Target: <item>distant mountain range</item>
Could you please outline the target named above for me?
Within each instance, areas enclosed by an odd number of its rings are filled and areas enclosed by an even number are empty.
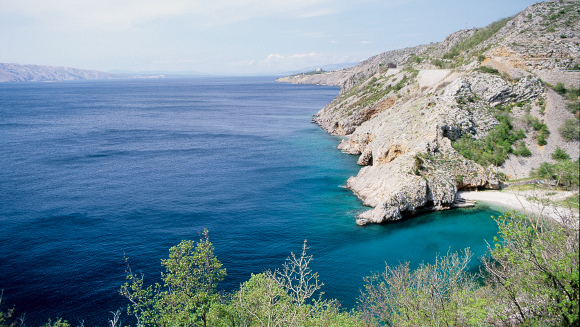
[[[123,70],[113,70],[109,73],[115,74],[136,75],[134,74],[143,75],[163,75],[167,77],[176,77],[199,76],[236,76],[236,74],[223,74],[225,73],[214,74],[192,70],[184,71],[167,71],[163,70],[147,71],[138,71],[138,72]],[[270,72],[266,73],[262,72],[253,74],[245,75],[252,76],[286,76],[314,71],[320,68],[324,71],[333,71],[356,66],[360,62],[353,62],[349,63],[327,64],[320,66],[313,66],[287,71]]]
[[[81,80],[95,80],[116,79],[139,78],[156,78],[165,77],[162,75],[148,75],[126,74],[115,74],[93,70],[88,70],[66,67],[51,66],[29,65],[23,65],[11,63],[0,63],[0,82],[15,82],[38,81],[58,81]]]
[[[76,68],[55,66],[29,65],[24,65],[12,63],[0,63],[0,82],[16,82],[39,81],[61,81],[84,80],[103,80],[114,79],[147,78],[179,77],[194,76],[210,76],[211,74],[194,71],[144,71],[134,72],[122,70],[118,70],[107,72],[92,70],[85,70]],[[301,69],[279,73],[281,72],[266,74],[272,76],[283,76],[313,71],[319,68],[325,71],[331,71],[355,66],[359,63],[343,63],[339,64],[332,64],[314,67],[308,67]]]

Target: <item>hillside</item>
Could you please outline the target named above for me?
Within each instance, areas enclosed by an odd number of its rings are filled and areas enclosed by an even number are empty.
[[[454,33],[439,43],[386,52],[368,59],[355,67],[316,75],[297,75],[278,79],[283,82],[335,85],[341,87],[341,94],[316,114],[313,121],[332,134],[346,136],[338,147],[345,152],[360,156],[358,163],[363,166],[358,175],[349,179],[347,185],[372,209],[360,215],[357,222],[361,224],[397,220],[424,210],[437,210],[453,206],[458,190],[499,188],[499,177],[516,178],[525,177],[543,162],[555,162],[551,155],[558,147],[565,150],[574,161],[579,157],[578,128],[578,89],[580,85],[580,1],[558,1],[534,4],[514,17],[503,19],[483,28],[465,30]],[[564,140],[559,130],[567,119],[577,125],[572,140]]]
[[[24,65],[8,63],[0,63],[0,82],[16,82],[39,81],[60,81],[83,80],[96,80],[113,79],[136,78],[160,77],[162,76],[146,76],[136,75],[114,74],[92,70],[84,70],[75,68],[65,67],[30,65]]]

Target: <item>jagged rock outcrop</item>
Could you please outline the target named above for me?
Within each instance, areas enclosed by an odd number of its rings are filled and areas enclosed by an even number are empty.
[[[550,115],[541,109],[550,93],[531,69],[566,67],[580,63],[577,53],[578,37],[578,24],[572,26],[569,22],[577,22],[580,16],[580,2],[537,3],[512,19],[506,19],[482,29],[473,29],[454,33],[440,43],[388,52],[372,58],[351,69],[326,74],[327,80],[318,78],[317,83],[341,86],[341,94],[316,114],[312,120],[331,134],[345,136],[337,147],[345,153],[359,155],[358,164],[364,166],[357,175],[348,179],[347,186],[371,208],[358,216],[357,223],[362,224],[397,220],[425,210],[437,210],[452,207],[458,190],[485,188],[495,189],[499,187],[498,173],[503,167],[485,167],[464,157],[453,148],[452,142],[467,134],[476,139],[484,139],[499,122],[494,115],[500,110],[510,113],[515,104],[527,103],[527,113]],[[281,80],[296,83],[308,82],[310,77],[298,76]],[[554,33],[563,33],[559,43],[551,47],[547,41],[555,38]],[[549,48],[550,55],[537,51],[537,41]],[[543,27],[543,36],[538,39],[533,36]],[[525,142],[530,142],[535,134],[529,132]],[[567,74],[567,79],[580,77],[577,72],[572,77]],[[566,27],[559,26],[546,29],[561,23]],[[455,69],[432,69],[444,67]],[[480,70],[480,65],[489,66]]]
[[[482,137],[494,126],[498,123],[488,109],[483,99],[473,99],[473,106],[462,106],[458,102],[464,95],[455,86],[473,78],[470,73],[450,75],[454,80],[450,83],[444,78],[430,87],[420,89],[416,82],[410,81],[406,87],[408,91],[401,89],[406,96],[402,97],[396,105],[379,113],[356,128],[349,138],[342,141],[337,147],[345,152],[360,154],[358,163],[365,166],[356,177],[351,177],[347,182],[347,187],[354,191],[367,205],[375,208],[360,215],[358,223],[376,223],[395,220],[428,209],[442,209],[451,206],[459,189],[480,188],[497,188],[499,184],[497,177],[475,162],[465,159],[453,149],[449,138],[451,131],[458,130],[457,134],[468,133]],[[499,94],[503,89],[497,88]],[[479,76],[480,80],[486,76]]]
[[[448,90],[448,95],[463,97],[475,96],[480,98],[485,101],[488,105],[492,106],[515,101],[513,100],[524,101],[536,98],[543,93],[543,87],[539,78],[531,76],[527,76],[519,80],[515,84],[511,84],[498,75],[485,74],[474,72],[462,78],[458,79],[451,84]]]

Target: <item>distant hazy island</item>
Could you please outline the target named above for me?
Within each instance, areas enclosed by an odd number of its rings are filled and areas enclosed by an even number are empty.
[[[105,72],[93,70],[86,70],[67,67],[51,66],[29,65],[25,65],[10,63],[0,63],[0,82],[16,82],[39,81],[61,81],[84,80],[99,80],[116,79],[139,78],[160,78],[165,77],[162,75],[145,75],[123,74],[113,74]]]

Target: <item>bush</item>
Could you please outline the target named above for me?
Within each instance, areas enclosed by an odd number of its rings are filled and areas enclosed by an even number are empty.
[[[558,130],[563,139],[568,142],[572,141],[576,141],[580,140],[580,130],[577,119],[571,118],[572,119],[568,119],[560,126]]]
[[[528,216],[518,215],[512,212],[496,218],[500,231],[487,255],[481,258],[483,265],[479,283],[466,269],[471,259],[468,249],[463,253],[449,253],[443,257],[437,257],[434,264],[422,264],[415,270],[410,269],[408,263],[393,267],[387,265],[384,272],[365,278],[365,286],[359,299],[359,310],[370,325],[387,326],[579,326],[579,238],[578,229]]]
[[[497,69],[487,66],[480,66],[476,69],[479,71],[484,73],[495,74],[499,74],[499,71]]]
[[[495,246],[491,251],[491,256],[483,261],[488,278],[488,283],[496,287],[494,299],[500,309],[494,312],[501,321],[510,325],[529,326],[579,326],[579,288],[578,229],[532,217],[509,213],[497,219],[499,226],[499,237],[494,239]]]
[[[492,164],[498,166],[502,165],[507,158],[510,152],[517,153],[512,149],[512,145],[517,141],[525,138],[525,133],[521,130],[514,131],[510,120],[507,115],[497,115],[495,116],[501,123],[495,126],[489,133],[484,140],[476,140],[466,133],[459,139],[452,143],[453,148],[466,158],[474,161],[484,166]],[[528,154],[525,150],[520,147],[521,153]]]
[[[558,146],[552,155],[552,159],[559,160],[565,160],[570,158],[570,157],[564,150],[559,147]]]
[[[526,147],[525,142],[520,142],[517,147],[513,152],[516,155],[527,157],[531,156],[531,151]]]
[[[547,138],[549,137],[550,133],[546,124],[542,122],[540,122],[536,117],[532,118],[532,127],[534,131],[538,131],[539,132],[536,139],[537,139],[537,144],[542,146],[547,144]]]
[[[563,95],[566,93],[566,89],[563,83],[562,82],[558,82],[554,88],[554,89],[558,94]]]
[[[574,101],[567,104],[567,108],[572,114],[576,114],[579,110],[580,112],[580,102],[578,101]]]
[[[365,278],[365,288],[359,300],[360,305],[359,309],[369,324],[383,326],[443,326],[452,321],[459,325],[464,325],[468,317],[464,316],[462,311],[458,310],[464,294],[474,291],[477,286],[474,276],[466,272],[472,255],[467,248],[463,253],[449,253],[445,256],[437,258],[435,264],[427,264],[423,263],[415,270],[411,270],[408,263],[393,267],[387,265],[385,272]]]
[[[545,135],[543,134],[539,134],[537,138],[537,144],[541,146],[547,145],[547,141]]]
[[[475,47],[491,37],[511,20],[511,17],[508,17],[495,22],[491,24],[484,28],[477,29],[471,36],[467,38],[462,42],[458,43],[451,48],[443,57],[443,59],[452,59],[458,56],[462,51],[466,51],[471,49]]]

